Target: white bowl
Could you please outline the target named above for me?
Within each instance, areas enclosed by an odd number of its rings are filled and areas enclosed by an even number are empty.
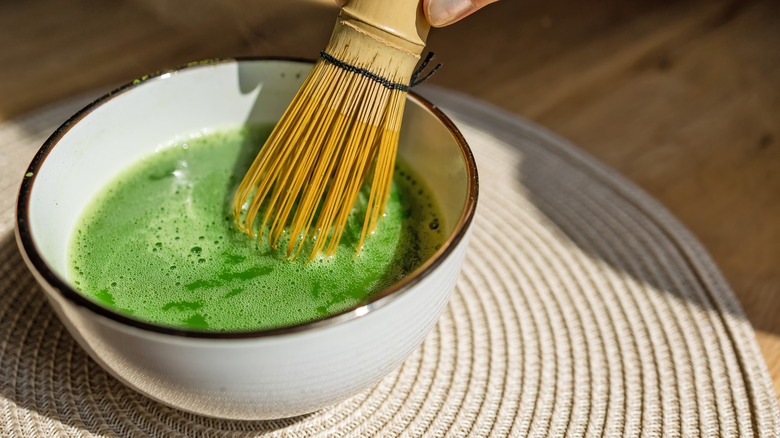
[[[16,238],[28,265],[64,325],[94,360],[124,383],[146,395],[174,407],[199,414],[230,419],[271,419],[303,414],[338,402],[371,386],[396,367],[420,344],[443,310],[453,288],[464,257],[477,198],[477,172],[471,152],[453,123],[433,105],[414,95],[409,96],[398,153],[423,176],[439,202],[448,239],[435,256],[401,282],[375,295],[367,304],[315,322],[278,329],[235,333],[207,333],[159,326],[124,316],[80,294],[69,281],[66,256],[73,228],[85,205],[120,171],[176,137],[210,128],[240,125],[248,122],[269,123],[276,122],[311,67],[309,62],[279,59],[248,59],[196,64],[131,83],[95,101],[68,120],[47,140],[33,160],[19,191]]]

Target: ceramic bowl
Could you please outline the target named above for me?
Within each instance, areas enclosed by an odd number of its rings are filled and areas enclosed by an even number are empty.
[[[453,123],[433,105],[411,93],[408,99],[398,153],[424,177],[439,202],[448,239],[435,256],[401,282],[373,296],[368,303],[318,321],[277,329],[235,333],[190,331],[155,325],[120,314],[78,293],[68,278],[67,254],[73,228],[83,209],[103,186],[125,168],[180,135],[251,122],[272,123],[279,118],[311,67],[309,62],[285,59],[247,59],[201,63],[143,78],[106,95],[74,115],[47,140],[33,160],[20,189],[17,210],[17,240],[26,261],[65,327],[96,362],[128,386],[167,405],[202,415],[233,419],[274,419],[308,413],[343,400],[375,384],[414,351],[439,318],[455,284],[464,257],[477,199],[477,172],[471,152]]]

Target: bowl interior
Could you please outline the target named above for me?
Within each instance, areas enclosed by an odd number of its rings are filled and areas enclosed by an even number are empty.
[[[129,86],[102,99],[75,116],[53,135],[31,165],[32,183],[23,185],[20,195],[20,210],[27,201],[27,227],[34,248],[24,248],[28,253],[32,250],[55,276],[68,286],[68,250],[72,232],[83,210],[100,190],[127,166],[170,144],[172,140],[206,130],[233,127],[248,123],[273,123],[279,118],[311,67],[310,63],[285,60],[248,60],[220,62],[182,69]],[[470,152],[457,131],[428,104],[416,97],[409,97],[399,144],[399,155],[424,178],[440,205],[443,228],[450,237],[466,226],[473,211],[476,177]],[[447,249],[442,247],[437,257]]]

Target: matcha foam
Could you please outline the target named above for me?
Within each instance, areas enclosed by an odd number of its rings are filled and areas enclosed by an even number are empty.
[[[367,191],[362,192],[335,256],[317,258],[309,263],[286,260],[281,249],[278,253],[237,230],[230,209],[232,194],[271,128],[254,128],[219,131],[178,142],[131,166],[103,189],[84,213],[73,235],[69,255],[71,280],[83,294],[115,310],[146,321],[167,326],[214,331],[242,331],[287,326],[310,321],[359,305],[373,294],[400,280],[432,255],[444,241],[434,200],[420,179],[401,162],[397,167],[385,216],[356,257],[356,246],[360,235]]]

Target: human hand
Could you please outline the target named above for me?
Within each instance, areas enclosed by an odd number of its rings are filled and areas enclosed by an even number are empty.
[[[423,0],[423,6],[426,17],[433,27],[443,27],[454,23],[487,5],[498,0]]]
[[[423,0],[423,9],[427,19],[433,27],[443,27],[454,23],[487,5],[498,0]],[[335,0],[339,6],[344,6],[348,0]]]

